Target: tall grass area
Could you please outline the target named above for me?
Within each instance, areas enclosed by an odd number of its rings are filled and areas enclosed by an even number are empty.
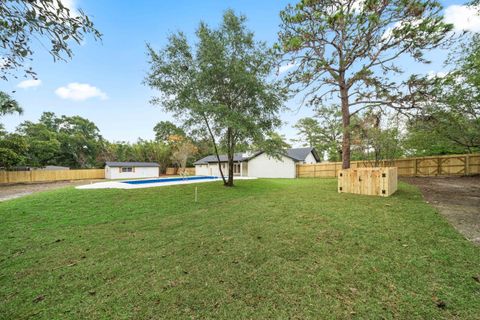
[[[425,203],[416,187],[400,184],[398,193],[388,198],[336,193],[336,179],[261,179],[237,181],[237,186],[229,189],[217,182],[132,190],[77,190],[70,188],[36,194],[0,204],[0,319],[196,319],[219,318],[223,319],[352,318],[377,319],[384,318],[419,319],[430,318],[479,319],[480,285],[475,279],[480,272],[480,249],[464,239],[431,207]],[[199,201],[194,203],[194,187],[198,187]]]

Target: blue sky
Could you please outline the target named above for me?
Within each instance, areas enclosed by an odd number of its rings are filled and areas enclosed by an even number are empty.
[[[43,111],[52,111],[59,115],[79,115],[95,122],[106,139],[117,141],[134,141],[138,138],[149,139],[154,137],[152,129],[158,121],[167,120],[176,121],[170,115],[163,112],[160,107],[150,105],[148,101],[155,93],[143,85],[142,81],[148,69],[145,46],[147,41],[157,48],[164,46],[169,33],[179,30],[184,31],[191,40],[199,22],[203,20],[214,27],[219,23],[224,10],[231,8],[248,16],[248,27],[255,32],[257,39],[266,41],[270,44],[275,43],[279,22],[279,11],[292,1],[278,0],[231,0],[227,1],[211,0],[144,1],[82,0],[63,0],[72,7],[81,8],[89,15],[103,34],[102,43],[88,38],[83,45],[74,47],[75,56],[71,61],[54,63],[51,57],[39,44],[35,44],[36,52],[31,63],[41,82],[26,82],[20,84],[23,78],[0,82],[0,90],[8,92],[16,91],[13,95],[20,103],[25,111],[23,115],[8,116],[1,119],[7,130],[13,131],[20,122],[27,120],[37,121]],[[281,116],[285,124],[280,132],[290,139],[295,137],[295,130],[291,127],[299,118],[310,115],[312,111],[306,107],[298,109],[298,98],[286,103],[293,111],[283,112]],[[410,65],[410,62],[405,62],[404,68],[418,72],[441,71],[446,52],[437,51],[428,56],[435,62],[430,65],[424,66]],[[462,10],[456,10],[452,15],[452,20],[460,25],[467,23],[467,28],[478,28],[478,21],[466,22]],[[456,1],[442,1],[445,7],[463,3]],[[86,100],[78,100],[89,96]]]

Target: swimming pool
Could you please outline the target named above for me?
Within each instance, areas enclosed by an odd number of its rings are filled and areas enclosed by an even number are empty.
[[[136,189],[143,188],[160,187],[164,187],[178,185],[202,183],[215,182],[221,181],[221,178],[213,176],[193,176],[182,178],[183,177],[161,178],[154,178],[142,180],[109,181],[93,183],[77,186],[74,188],[79,189]],[[237,180],[246,180],[257,179],[252,177],[239,177],[235,176],[234,179]]]
[[[137,185],[141,184],[160,183],[170,182],[181,181],[203,180],[211,180],[218,179],[218,177],[214,176],[192,176],[190,177],[180,177],[166,178],[150,179],[140,180],[122,181],[122,183]]]

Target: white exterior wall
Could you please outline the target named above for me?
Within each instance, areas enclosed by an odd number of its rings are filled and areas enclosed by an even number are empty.
[[[221,176],[220,171],[218,165],[218,163],[207,163],[209,164],[199,165],[195,165],[195,175],[210,176],[217,176],[217,177]],[[241,165],[240,173],[234,173],[235,176],[248,176],[247,173],[247,164],[244,162],[242,162]],[[226,177],[228,174],[228,163],[224,162],[221,163],[223,173]]]
[[[208,171],[209,171],[208,175],[215,176],[221,176],[220,169],[219,171],[218,163],[209,163],[209,167]],[[222,169],[222,173],[223,171],[224,176],[228,176],[228,163],[224,162],[221,163]]]
[[[204,164],[202,165],[195,165],[195,175],[206,176],[208,176],[209,175],[208,164]]]
[[[140,178],[159,177],[159,167],[134,167],[134,172],[120,172],[120,167],[113,167],[105,166],[105,175],[106,179],[125,179]]]
[[[305,164],[312,164],[317,163],[317,161],[313,155],[311,151],[307,156],[304,161]]]
[[[296,165],[295,161],[288,157],[282,156],[280,160],[270,157],[264,153],[248,161],[248,176],[252,177],[265,178],[296,178]]]

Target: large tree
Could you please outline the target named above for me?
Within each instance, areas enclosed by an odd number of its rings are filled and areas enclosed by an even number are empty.
[[[440,46],[453,26],[443,23],[441,12],[442,8],[439,2],[434,0],[303,0],[295,5],[289,5],[280,14],[282,22],[277,48],[283,56],[282,63],[287,63],[293,67],[285,78],[290,87],[303,94],[307,104],[316,105],[334,97],[340,99],[340,109],[342,113],[343,135],[342,150],[343,168],[350,168],[350,120],[352,115],[365,108],[377,107],[412,108],[417,97],[422,94],[415,90],[418,78],[411,77],[401,83],[394,79],[403,79],[398,75],[402,72],[397,61],[405,55],[418,62],[427,62],[424,57],[425,51]]]
[[[23,165],[26,159],[25,154],[27,150],[28,145],[24,137],[18,134],[14,133],[7,133],[0,129],[0,169],[7,169],[13,166]]]
[[[401,145],[401,139],[399,127],[400,121],[398,117],[390,116],[379,111],[369,109],[360,116],[354,118],[352,122],[352,127],[353,147],[352,157],[361,160],[367,160],[372,161],[375,166],[379,165],[381,160],[392,160],[398,158],[404,154]]]
[[[451,71],[439,74],[429,81],[425,81],[428,85],[424,91],[424,100],[420,103],[423,107],[419,116],[408,123],[409,132],[407,142],[413,153],[424,154],[429,152],[437,154],[476,152],[480,151],[480,34],[472,33],[463,38],[458,47],[451,51],[450,58],[445,62]]]
[[[96,125],[87,119],[77,116],[65,116],[57,117],[53,112],[44,112],[38,123],[26,121],[19,125],[17,132],[25,137],[29,145],[27,156],[26,164],[30,165],[39,166],[50,164],[63,165],[75,168],[88,168],[96,166],[98,154],[100,153],[103,140]]]
[[[316,109],[314,116],[300,119],[294,126],[298,131],[301,140],[303,140],[308,146],[315,147],[322,155],[326,152],[330,161],[340,161],[342,154],[341,139],[342,141],[342,120],[341,113],[336,105],[331,106],[321,106]]]
[[[81,9],[72,10],[63,4],[62,0],[2,0],[0,7],[0,78],[6,80],[13,71],[23,67],[26,75],[35,76],[34,71],[25,62],[31,59],[33,53],[32,40],[40,40],[42,46],[50,53],[54,60],[65,60],[72,57],[72,43],[81,44],[87,34],[91,34],[97,40],[101,35],[87,15]],[[41,41],[43,39],[48,41]]]
[[[186,127],[201,129],[207,132],[214,147],[224,185],[233,187],[233,159],[237,145],[249,141],[259,141],[281,123],[277,115],[284,102],[284,92],[278,83],[270,80],[275,57],[263,42],[255,41],[253,32],[246,30],[245,17],[235,15],[233,11],[229,10],[224,13],[222,24],[214,30],[202,22],[196,32],[198,40],[195,51],[191,48],[184,34],[178,33],[171,35],[165,48],[159,52],[148,46],[151,70],[146,79],[146,83],[151,87],[160,91],[161,96],[153,99],[152,103],[160,105],[167,111],[174,113],[179,119],[183,119]],[[221,169],[218,147],[219,143],[225,146],[229,167],[227,180]]]
[[[154,126],[155,138],[157,141],[168,142],[169,138],[172,136],[184,136],[186,135],[184,130],[173,123],[169,121],[160,121]]]

